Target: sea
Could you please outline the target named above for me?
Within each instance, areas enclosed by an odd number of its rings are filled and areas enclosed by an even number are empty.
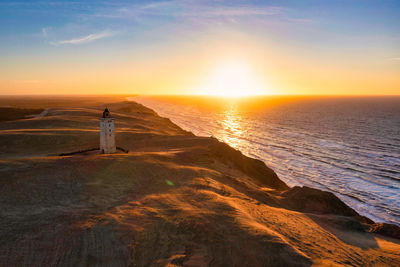
[[[199,96],[136,96],[129,99],[140,103],[156,111],[160,116],[169,118],[183,129],[190,131],[199,136],[212,136],[239,150],[245,155],[262,160],[277,173],[280,178],[290,186],[308,186],[332,192],[360,214],[368,217],[377,222],[385,222],[400,225],[400,97],[314,97],[265,96],[234,99]]]

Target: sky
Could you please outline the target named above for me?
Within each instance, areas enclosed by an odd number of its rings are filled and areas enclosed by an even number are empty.
[[[170,1],[78,1],[8,1],[0,0],[0,94],[214,94],[232,94],[357,95],[400,95],[400,1],[343,0],[243,1],[174,0]]]

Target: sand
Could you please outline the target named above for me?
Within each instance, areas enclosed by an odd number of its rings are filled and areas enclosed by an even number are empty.
[[[48,101],[42,108],[47,110],[46,116],[0,122],[0,266],[328,266],[400,266],[400,239],[368,232],[373,222],[360,216],[332,194],[309,188],[289,188],[273,171],[260,161],[249,158],[213,138],[197,137],[143,106],[135,103],[110,101],[107,105],[115,119],[117,145],[130,151],[107,155],[94,151],[67,156],[59,156],[60,154],[99,147],[99,118],[105,106],[97,101],[72,102],[64,99],[53,106]],[[38,109],[39,101],[30,106]]]

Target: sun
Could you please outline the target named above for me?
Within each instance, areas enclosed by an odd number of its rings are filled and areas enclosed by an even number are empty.
[[[200,90],[198,94],[207,95],[229,97],[238,97],[258,95],[262,94],[262,86],[258,79],[254,73],[248,65],[242,62],[236,62],[226,62],[217,66],[209,75],[206,80],[206,81]]]

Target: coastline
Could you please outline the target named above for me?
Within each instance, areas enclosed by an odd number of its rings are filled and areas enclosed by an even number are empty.
[[[140,103],[152,108],[163,117],[167,117],[184,129],[200,136],[213,136],[239,150],[247,156],[262,160],[270,167],[290,186],[308,186],[331,192],[360,214],[378,222],[396,224],[400,226],[398,203],[398,195],[400,174],[396,169],[398,140],[391,140],[397,125],[395,117],[391,116],[382,121],[370,116],[357,116],[359,109],[368,112],[370,106],[374,106],[377,114],[387,114],[397,100],[363,99],[353,102],[354,98],[336,99],[305,98],[274,105],[269,98],[236,100],[225,104],[222,99],[216,99],[201,97],[144,97],[134,98]],[[340,106],[343,111],[332,112],[332,105]],[[371,129],[388,129],[388,134],[382,137],[382,132]],[[316,110],[324,116],[314,115]],[[330,125],[321,128],[317,125]],[[356,125],[352,132],[351,125]],[[378,108],[381,104],[385,108]]]
[[[121,265],[134,263],[139,266],[172,264],[177,265],[264,265],[295,265],[302,266],[331,264],[356,265],[370,264],[395,265],[400,263],[400,245],[397,226],[378,225],[358,214],[331,193],[306,187],[289,187],[269,168],[261,161],[247,157],[240,152],[213,138],[195,136],[174,124],[168,119],[159,117],[154,111],[134,102],[117,102],[107,105],[116,118],[117,143],[130,152],[102,155],[94,152],[62,157],[56,155],[97,146],[97,117],[102,106],[91,106],[50,109],[45,116],[1,124],[1,146],[8,148],[0,154],[3,179],[1,190],[1,246],[0,263],[7,265],[18,262],[29,263],[56,262],[62,259],[64,264],[81,262],[103,264],[117,262]],[[26,146],[37,142],[39,147]],[[386,234],[389,238],[375,233]]]
[[[391,237],[400,238],[400,228],[398,225],[386,222],[375,222],[367,216],[361,215],[348,205],[344,203],[342,209],[350,208],[354,212],[345,212],[346,215],[358,217],[362,222],[369,226],[370,232],[377,232]],[[302,188],[306,188],[306,190],[314,190],[326,193],[333,194],[327,191],[307,186],[288,186],[285,184],[286,187],[282,187],[281,190],[287,190],[296,188],[296,190],[302,190]],[[127,101],[137,103],[149,109],[150,108],[140,103],[135,101],[134,97],[127,97]],[[267,163],[261,159],[256,159],[250,156],[243,155],[243,156],[252,159],[261,161],[268,169]],[[229,145],[211,135],[210,138],[215,139],[219,142],[229,147]],[[231,149],[237,150],[241,155],[243,152],[237,149],[233,148]],[[272,169],[271,169],[279,180],[286,183],[280,179]],[[175,123],[171,121],[171,122],[179,127],[181,127]],[[342,200],[338,199],[340,202],[344,202]],[[171,118],[164,117],[169,120]],[[183,129],[181,130],[187,131],[189,130]],[[162,117],[159,115],[155,112],[158,116]],[[321,213],[325,213],[322,210]],[[342,211],[336,211],[340,213]],[[389,230],[385,229],[388,228]],[[346,208],[343,207],[346,206]]]

